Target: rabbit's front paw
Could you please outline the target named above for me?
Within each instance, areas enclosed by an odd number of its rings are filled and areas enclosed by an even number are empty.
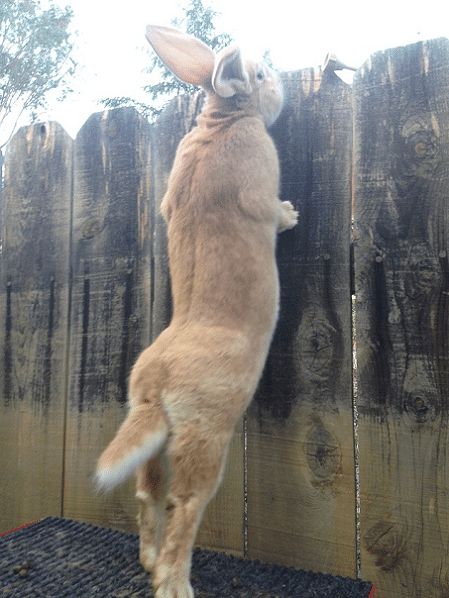
[[[278,228],[278,232],[280,232],[291,229],[297,225],[298,219],[298,213],[290,201],[282,201],[281,204],[281,214],[279,223]]]

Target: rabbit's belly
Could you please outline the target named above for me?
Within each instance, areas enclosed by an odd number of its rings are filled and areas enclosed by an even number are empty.
[[[272,329],[257,337],[234,330],[230,330],[220,327],[195,326],[184,326],[180,331],[173,330],[171,342],[162,357],[168,376],[164,389],[164,393],[172,403],[182,403],[183,410],[176,408],[178,414],[192,408],[192,413],[201,405],[210,405],[212,412],[225,410],[224,401],[232,400],[237,406],[231,409],[244,409],[253,396],[265,362],[272,334]]]

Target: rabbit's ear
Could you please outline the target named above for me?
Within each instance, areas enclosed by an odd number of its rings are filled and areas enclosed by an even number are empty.
[[[251,86],[249,81],[249,77],[242,59],[240,49],[235,47],[229,47],[220,52],[217,56],[214,72],[212,78],[212,86],[217,95],[226,98],[231,97],[239,93],[248,94],[251,92]]]
[[[159,57],[173,74],[185,83],[200,86],[209,90],[215,63],[215,53],[201,41],[192,36],[183,33],[176,29],[172,28],[149,25],[146,29],[146,37]]]

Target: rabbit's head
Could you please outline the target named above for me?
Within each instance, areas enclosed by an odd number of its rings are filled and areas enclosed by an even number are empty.
[[[216,54],[200,40],[175,29],[149,25],[146,31],[146,37],[159,57],[174,75],[184,82],[202,87],[211,96],[216,96],[223,106],[229,105],[230,110],[236,108],[259,113],[267,126],[273,124],[281,112],[283,95],[281,84],[277,74],[264,63],[258,63],[243,59],[239,47],[228,47]]]

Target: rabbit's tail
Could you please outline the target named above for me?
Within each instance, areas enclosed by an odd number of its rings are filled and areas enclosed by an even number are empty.
[[[153,403],[144,403],[131,407],[129,414],[122,424],[114,438],[99,458],[96,474],[96,486],[99,491],[109,491],[129,477],[139,467],[160,453],[167,439],[169,430],[165,414],[159,402]]]

